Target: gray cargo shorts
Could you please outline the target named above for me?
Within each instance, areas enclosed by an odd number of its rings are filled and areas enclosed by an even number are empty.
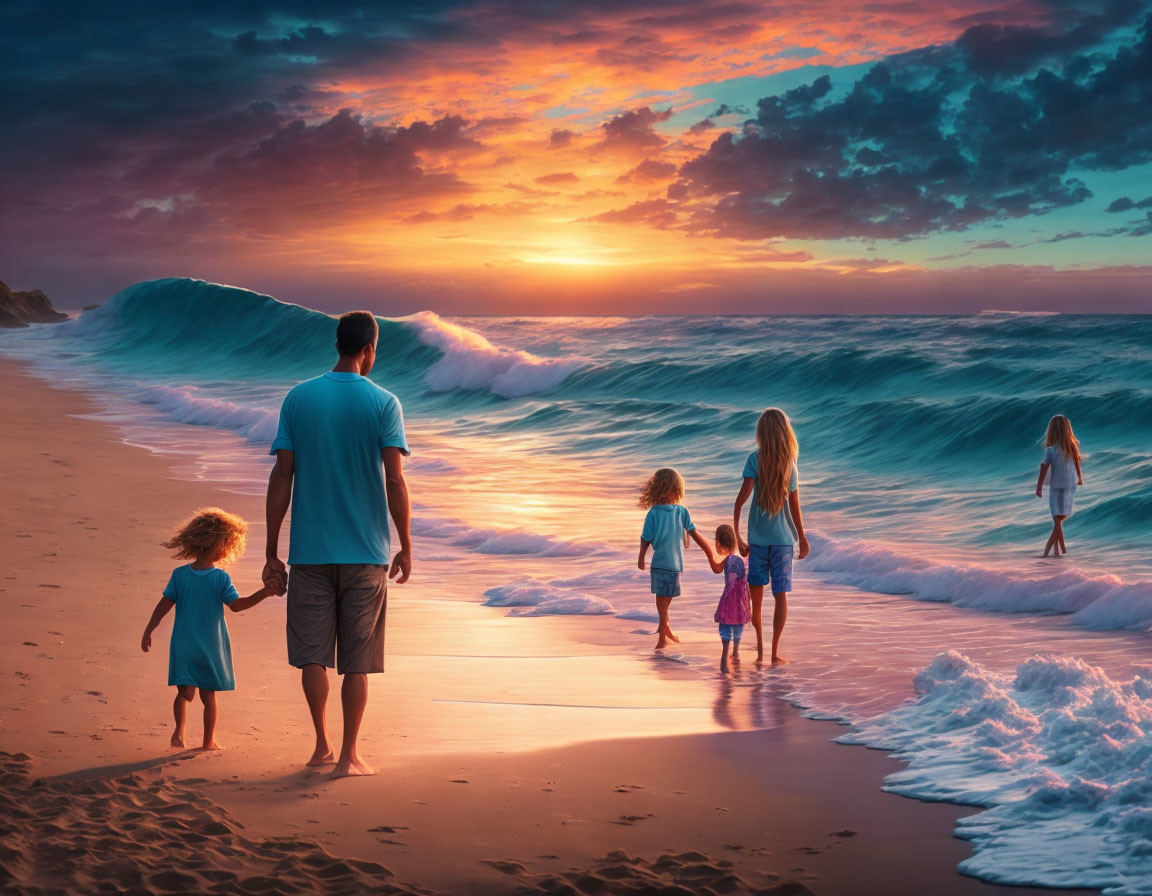
[[[289,663],[298,668],[311,664],[337,668],[338,674],[384,672],[384,644],[387,597],[387,566],[368,564],[322,564],[291,566],[287,589],[287,646]]]

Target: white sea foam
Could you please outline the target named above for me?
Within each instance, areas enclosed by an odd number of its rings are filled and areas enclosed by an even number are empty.
[[[811,553],[805,564],[807,568],[823,574],[828,580],[884,594],[905,594],[923,601],[946,602],[962,607],[1003,612],[1023,612],[1047,614],[1072,614],[1073,621],[1087,628],[1145,630],[1152,626],[1152,582],[1125,582],[1115,575],[1091,575],[1070,569],[1053,575],[1034,577],[1015,575],[1007,570],[931,560],[923,556],[908,554],[882,546],[845,541],[810,533]]]
[[[433,312],[424,311],[402,319],[416,328],[422,342],[440,349],[444,355],[425,373],[425,384],[434,391],[443,392],[459,389],[487,390],[502,397],[516,397],[554,390],[582,362],[570,359],[544,359],[526,352],[495,346],[481,334],[444,320]]]
[[[456,546],[468,548],[482,554],[531,555],[550,557],[568,557],[583,556],[593,552],[594,548],[584,544],[564,540],[547,535],[519,530],[501,530],[486,528],[475,528],[457,521],[424,516],[418,516],[411,521],[413,534],[428,538],[443,539]]]
[[[922,800],[944,800],[987,807],[986,811],[958,821],[957,835],[972,841],[976,854],[960,864],[960,871],[997,883],[1059,887],[1099,887],[1109,896],[1149,896],[1152,892],[1152,668],[1128,681],[1115,680],[1082,660],[1060,656],[1035,656],[1018,666],[1015,675],[994,672],[952,650],[939,656],[915,678],[916,699],[876,718],[857,724],[839,740],[894,751],[908,766],[886,778],[885,789]]]
[[[277,411],[240,404],[224,399],[210,397],[195,387],[181,387],[138,384],[122,391],[143,404],[154,406],[169,419],[181,423],[206,426],[234,432],[251,442],[270,443],[274,438],[277,430],[278,416]]]
[[[490,588],[484,592],[486,606],[510,608],[509,616],[579,615],[609,615],[615,613],[614,607],[607,600],[585,593],[557,587],[552,584],[533,579],[526,579]]]

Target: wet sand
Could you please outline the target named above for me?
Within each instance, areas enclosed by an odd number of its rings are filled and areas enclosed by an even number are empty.
[[[114,427],[86,417],[96,409],[89,399],[24,375],[13,363],[0,362],[4,500],[0,509],[0,602],[6,623],[0,637],[0,749],[7,750],[0,773],[5,832],[0,875],[21,887],[91,891],[100,880],[134,891],[315,892],[634,892],[637,887],[746,892],[845,894],[950,894],[1055,892],[988,886],[955,873],[969,846],[950,835],[962,808],[904,800],[879,791],[881,779],[898,765],[881,754],[832,744],[837,726],[804,719],[772,693],[772,678],[747,667],[736,680],[704,679],[677,664],[637,658],[625,638],[633,624],[610,617],[510,619],[474,601],[485,585],[417,553],[414,579],[389,593],[388,674],[373,679],[363,752],[380,772],[375,778],[333,781],[302,767],[311,739],[296,672],[284,663],[282,598],[229,618],[239,690],[220,696],[219,754],[169,748],[171,692],[166,683],[168,621],[147,656],[139,651],[140,632],[173,564],[158,544],[171,526],[200,505],[218,504],[250,519],[249,554],[231,570],[241,592],[257,587],[263,542],[262,499],[176,478],[173,460],[124,443]],[[137,844],[109,866],[98,845],[130,841]],[[169,847],[183,840],[194,860],[173,870]],[[201,730],[195,704],[189,714],[191,743]],[[336,690],[329,715],[338,731]]]

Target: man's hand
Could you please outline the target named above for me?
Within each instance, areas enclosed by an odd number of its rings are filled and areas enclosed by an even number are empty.
[[[741,538],[738,541],[738,545],[739,553],[744,557],[748,557],[750,553],[750,545]]]
[[[802,534],[799,537],[799,544],[798,559],[802,560],[806,558],[810,551],[810,546],[806,535]]]
[[[277,557],[269,557],[262,572],[262,582],[271,594],[282,595],[286,593],[287,587],[287,572],[285,564]]]
[[[397,584],[403,584],[408,580],[411,573],[412,563],[410,549],[402,549],[395,554],[389,570],[388,579],[395,579]]]
[[[1037,498],[1042,498],[1043,496],[1042,492],[1042,488],[1038,487],[1035,493]]]
[[[646,563],[645,559],[642,555],[638,560],[638,570],[646,570]]]
[[[149,652],[151,647],[151,634],[147,632],[142,636],[141,644],[141,648],[143,652]]]

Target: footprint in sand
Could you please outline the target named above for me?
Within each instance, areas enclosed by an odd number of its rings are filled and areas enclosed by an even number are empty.
[[[449,783],[462,784],[468,784],[469,782],[464,779],[453,779],[449,781]]]
[[[62,587],[58,584],[44,583],[40,583],[39,587],[43,588],[54,589],[59,589]]]
[[[622,815],[616,820],[609,821],[609,823],[624,826],[633,826],[637,823],[656,816],[651,814],[641,816],[637,815]]]
[[[24,643],[23,641],[23,646],[34,646],[32,647],[38,646],[37,642],[25,641]]]
[[[480,862],[488,865],[503,873],[511,875],[517,875],[527,873],[527,868],[522,863],[512,860],[496,860],[482,859]]]

